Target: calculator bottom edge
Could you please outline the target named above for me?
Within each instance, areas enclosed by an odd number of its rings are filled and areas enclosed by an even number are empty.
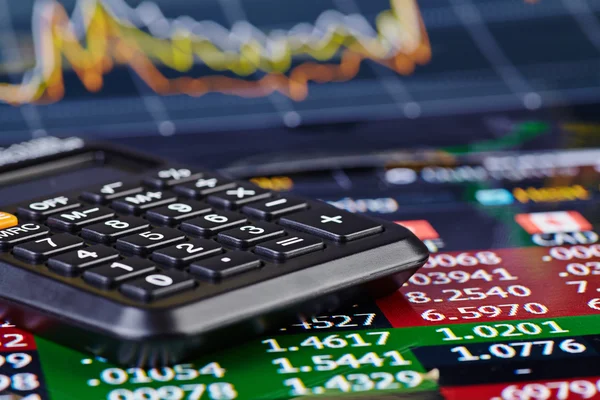
[[[313,285],[294,285],[294,280],[308,277],[307,272],[292,273],[275,279],[278,285],[269,285],[275,289],[267,290],[267,285],[243,288],[232,292],[228,298],[213,298],[150,316],[142,310],[124,309],[122,314],[105,321],[103,325],[92,326],[85,323],[74,323],[72,315],[58,315],[17,303],[6,297],[0,298],[0,311],[3,317],[28,330],[52,341],[105,358],[122,365],[146,367],[162,366],[178,362],[234,344],[239,344],[260,335],[274,331],[301,316],[305,318],[332,311],[358,297],[367,294],[379,296],[387,295],[396,290],[426,261],[429,255],[424,245],[412,235],[404,240],[378,247],[360,254],[320,265],[322,274],[312,281]],[[115,334],[119,332],[128,333],[137,326],[143,335],[137,337]],[[280,293],[280,298],[273,298],[274,293]],[[403,251],[402,257],[398,257],[398,251]]]

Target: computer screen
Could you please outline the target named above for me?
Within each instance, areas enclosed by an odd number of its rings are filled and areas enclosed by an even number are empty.
[[[600,2],[591,0],[154,0],[0,1],[0,157],[19,155],[18,142],[35,139],[40,147],[56,145],[56,138],[110,141],[181,162],[216,168],[270,190],[308,195],[347,210],[393,221],[411,229],[430,249],[431,259],[399,292],[385,298],[364,298],[337,311],[297,321],[267,336],[182,364],[156,369],[126,368],[61,346],[6,323],[0,329],[0,393],[11,391],[26,399],[190,400],[271,399],[312,396],[525,400],[600,398],[600,297],[600,236]]]

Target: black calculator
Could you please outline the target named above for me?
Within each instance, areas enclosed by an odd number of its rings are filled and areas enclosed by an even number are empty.
[[[109,145],[77,143],[67,147],[21,154],[21,158],[0,157],[0,287],[1,316],[34,333],[121,364],[149,366],[173,363],[272,330],[291,320],[329,311],[366,292],[383,296],[396,290],[427,260],[428,250],[410,231],[398,225],[355,215],[321,202],[278,193],[204,169],[172,163]]]

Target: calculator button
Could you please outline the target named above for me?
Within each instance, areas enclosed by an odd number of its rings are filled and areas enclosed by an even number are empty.
[[[103,204],[115,199],[139,193],[145,190],[143,187],[137,184],[127,183],[120,181],[115,181],[83,192],[81,196],[84,200],[99,204]]]
[[[190,266],[190,272],[196,275],[213,280],[225,278],[251,270],[260,268],[262,262],[255,256],[252,253],[240,251],[232,251],[219,256],[197,261]]]
[[[120,288],[121,292],[127,296],[142,301],[148,301],[176,294],[183,291],[191,289],[195,286],[195,281],[187,274],[178,270],[173,269],[160,273],[151,274],[126,283],[122,284]]]
[[[146,218],[154,223],[162,225],[175,225],[184,220],[192,218],[196,216],[210,212],[211,208],[206,204],[191,200],[189,201],[177,202],[151,210],[146,213]]]
[[[308,207],[307,203],[301,200],[292,198],[277,198],[273,199],[269,199],[254,203],[243,207],[242,212],[256,218],[267,220],[273,220],[283,215],[302,210]]]
[[[272,196],[271,192],[265,190],[250,184],[242,185],[216,193],[208,197],[208,202],[217,206],[230,209],[234,209],[251,202],[260,200]]]
[[[158,191],[146,191],[144,192],[129,196],[112,202],[112,206],[118,211],[133,214],[139,214],[145,210],[173,202],[177,200],[175,196],[169,193]]]
[[[79,237],[64,233],[48,237],[39,239],[20,245],[14,247],[13,252],[15,256],[33,262],[37,262],[42,261],[56,254],[60,254],[79,247],[83,247],[84,243]]]
[[[157,171],[155,175],[144,179],[144,183],[153,187],[160,189],[172,186],[181,183],[193,180],[201,177],[204,174],[185,168],[166,168],[161,170]]]
[[[331,208],[321,208],[307,211],[280,218],[279,224],[290,227],[321,237],[341,242],[345,242],[357,239],[366,236],[375,234],[383,230],[382,225],[365,218]]]
[[[104,207],[94,206],[86,206],[88,207],[83,207],[56,215],[49,218],[48,217],[47,224],[54,228],[63,230],[74,231],[81,229],[81,227],[109,218],[114,217],[115,213],[110,209]]]
[[[130,279],[156,271],[156,265],[151,261],[137,257],[132,257],[112,262],[109,264],[83,271],[83,277],[85,281],[95,286],[103,288],[109,288]]]
[[[265,243],[260,244],[255,247],[255,252],[261,255],[279,260],[289,259],[295,257],[322,249],[324,245],[322,241],[316,238],[304,235],[290,235],[283,238],[279,238]]]
[[[173,266],[183,266],[201,258],[221,253],[223,251],[221,246],[214,241],[205,239],[198,239],[183,243],[182,243],[159,250],[155,251],[152,255],[152,259],[158,263]]]
[[[180,227],[184,231],[197,235],[206,237],[217,234],[219,232],[245,223],[248,220],[242,215],[227,211],[217,211],[219,212],[214,212],[183,222]]]
[[[201,198],[216,192],[235,187],[236,183],[217,175],[205,174],[202,177],[193,181],[175,186],[173,189],[177,194],[191,198]]]
[[[113,248],[102,245],[96,245],[80,249],[53,257],[48,260],[48,264],[49,268],[58,272],[71,275],[90,267],[117,259],[119,258],[119,253],[115,250]]]
[[[140,231],[149,229],[150,225],[147,221],[140,218],[132,217],[119,217],[119,219],[112,219],[91,225],[82,229],[81,234],[83,238],[97,242],[108,243],[116,241],[117,239]]]
[[[18,214],[31,219],[42,219],[50,215],[58,213],[67,210],[79,207],[80,203],[75,199],[63,196],[59,196],[57,197],[36,201],[18,208]]]
[[[32,240],[39,237],[44,236],[49,234],[49,228],[45,226],[34,223],[27,223],[0,230],[0,247],[5,249],[24,242]]]
[[[17,225],[18,225],[18,219],[15,215],[8,213],[4,212],[0,212],[0,229],[3,229],[13,227]]]
[[[251,226],[247,224],[219,233],[217,239],[221,242],[238,247],[245,248],[253,246],[258,243],[284,235],[285,231],[280,226],[273,224],[263,222],[259,222]]]
[[[137,233],[117,240],[116,246],[118,250],[139,255],[144,255],[149,253],[158,248],[166,246],[173,243],[185,240],[185,235],[180,231],[170,228],[157,228],[155,229]]]

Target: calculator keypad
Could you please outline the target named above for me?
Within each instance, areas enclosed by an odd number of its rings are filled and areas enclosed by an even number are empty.
[[[248,183],[238,183],[215,174],[195,171],[185,168],[165,168],[141,182],[113,182],[94,187],[76,196],[58,196],[43,200],[35,200],[18,208],[18,213],[23,219],[48,220],[44,223],[15,220],[16,226],[0,229],[0,248],[29,263],[46,264],[48,271],[66,279],[82,279],[82,284],[104,293],[120,294],[134,301],[149,302],[204,288],[217,294],[219,285],[226,287],[239,276],[256,272],[256,280],[266,271],[272,275],[288,273],[285,267],[291,263],[297,269],[299,264],[288,260],[323,251],[330,244],[339,247],[345,242],[380,233],[382,226],[348,213],[324,206],[317,208],[310,202],[292,197],[274,196],[271,192]]]
[[[115,216],[115,212],[111,209],[105,207],[95,206],[86,206],[71,210],[65,212],[48,218],[47,224],[53,228],[54,228],[66,231],[75,231],[79,230],[84,226],[103,220],[108,219]]]
[[[236,209],[245,204],[266,198],[271,197],[271,192],[265,190],[249,184],[241,185],[213,194],[208,197],[208,202],[219,207],[230,209]]]
[[[83,274],[84,280],[94,286],[104,289],[116,287],[119,283],[148,274],[157,270],[156,264],[149,260],[138,257],[131,257],[109,263],[105,265],[87,270]]]
[[[148,209],[161,206],[173,202],[177,200],[176,196],[167,192],[158,191],[154,191],[146,191],[133,195],[127,196],[112,203],[113,208],[123,213],[133,214],[137,215]]]
[[[236,247],[243,248],[247,248],[273,238],[282,236],[286,233],[280,226],[270,223],[258,222],[254,224],[245,224],[218,234],[218,240],[223,243],[229,244]]]
[[[139,255],[145,255],[150,253],[156,249],[167,246],[170,244],[185,240],[185,236],[181,231],[170,228],[158,228],[134,234],[117,240],[116,245],[117,249],[124,252]]]
[[[150,225],[146,220],[135,217],[120,217],[117,219],[111,219],[87,227],[82,230],[81,235],[84,238],[91,241],[103,243],[110,243],[114,242],[119,238],[141,231],[149,229]]]
[[[155,224],[164,225],[175,225],[184,220],[188,219],[210,212],[211,208],[207,204],[192,200],[187,201],[182,201],[176,202],[150,210],[146,214],[146,218]]]
[[[172,269],[159,273],[153,273],[145,276],[125,283],[121,285],[120,289],[122,293],[131,298],[142,301],[148,301],[167,296],[191,289],[195,286],[196,282],[191,276],[184,272]]]
[[[208,239],[196,239],[188,242],[176,244],[156,251],[152,255],[152,259],[160,264],[178,267],[184,266],[198,259],[208,257],[222,252],[223,250],[221,246],[216,242]]]
[[[81,196],[83,199],[92,203],[100,204],[104,204],[115,199],[140,193],[145,189],[136,183],[128,183],[121,181],[115,181],[97,187],[87,191],[83,192]]]
[[[87,268],[114,260],[119,258],[119,253],[113,248],[102,245],[95,245],[89,247],[80,249],[53,257],[48,260],[48,265],[50,269],[66,274],[71,275],[77,274]]]
[[[16,226],[0,230],[0,248],[7,249],[21,243],[30,241],[36,238],[48,235],[50,231],[49,228],[43,225],[35,223],[24,223]]]
[[[19,215],[29,219],[41,220],[50,215],[75,208],[80,207],[80,202],[76,199],[72,197],[61,196],[57,196],[51,198],[33,201],[34,202],[20,206],[17,211]]]
[[[15,246],[13,250],[14,255],[22,259],[32,262],[37,262],[45,260],[49,257],[58,254],[80,247],[84,247],[84,241],[76,236],[65,233],[39,239],[30,242]]]

